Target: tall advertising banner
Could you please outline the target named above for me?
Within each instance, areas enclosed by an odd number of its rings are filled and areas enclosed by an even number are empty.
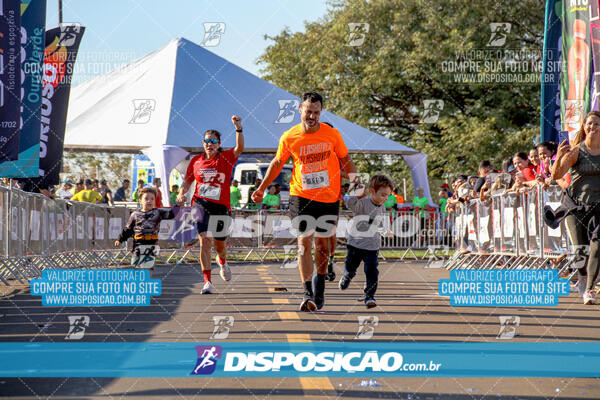
[[[541,141],[552,141],[557,142],[561,130],[560,71],[562,50],[561,45],[562,24],[560,18],[562,11],[561,2],[556,0],[547,0],[546,4],[545,19],[545,33],[544,38],[543,61],[541,92]]]
[[[13,160],[17,159],[18,155],[20,120],[20,104],[21,82],[20,64],[21,58],[21,17],[19,1],[11,0],[0,0],[0,161]]]
[[[41,131],[40,138],[40,171],[39,188],[59,184],[59,175],[62,165],[63,149],[68,103],[73,69],[79,47],[85,28],[77,24],[63,24],[46,32],[46,44],[42,83]]]
[[[563,1],[562,34],[562,63],[561,88],[561,117],[563,130],[568,132],[569,140],[573,139],[583,122],[583,119],[589,110],[590,103],[589,99],[590,95],[589,86],[591,79],[591,44],[589,28],[589,9],[588,1]]]
[[[594,74],[593,72],[590,110],[600,111],[600,9],[599,0],[590,0],[590,32],[591,36],[593,68]]]
[[[20,111],[20,127],[18,153],[18,160],[0,162],[0,177],[9,177],[18,178],[39,176],[40,117],[42,88],[41,81],[43,61],[44,57],[46,0],[21,0],[21,73],[22,87],[20,93],[21,106]]]

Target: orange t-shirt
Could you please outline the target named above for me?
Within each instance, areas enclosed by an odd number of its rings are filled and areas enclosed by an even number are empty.
[[[294,164],[290,187],[290,195],[302,197],[311,200],[327,203],[332,203],[338,201],[341,187],[341,180],[339,159],[348,156],[348,150],[339,131],[325,124],[320,124],[319,130],[314,133],[304,133],[300,123],[287,131],[281,136],[276,156],[283,164],[292,156]]]

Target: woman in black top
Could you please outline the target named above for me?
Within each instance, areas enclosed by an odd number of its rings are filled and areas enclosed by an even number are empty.
[[[585,282],[585,291],[583,295],[584,304],[591,304],[595,302],[593,288],[599,272],[600,244],[600,120],[600,112],[592,111],[587,115],[581,128],[570,146],[566,139],[558,148],[556,160],[552,170],[552,179],[556,181],[564,176],[570,169],[572,181],[567,190],[567,194],[576,205],[566,218],[566,223],[570,238],[576,250],[580,254],[584,251],[587,256],[586,268],[579,269],[582,283]]]

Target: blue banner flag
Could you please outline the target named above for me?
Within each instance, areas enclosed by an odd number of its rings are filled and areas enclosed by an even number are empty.
[[[561,41],[562,29],[562,25],[559,12],[562,12],[561,2],[556,0],[547,0],[546,4],[545,23],[545,29],[543,53],[543,64],[541,90],[541,141],[557,141],[561,129],[560,94],[561,62],[562,46]]]
[[[21,73],[24,78],[21,93],[21,128],[19,134],[18,156],[17,160],[0,162],[0,177],[7,177],[18,178],[39,176],[40,126],[41,97],[42,91],[41,80],[45,46],[45,26],[46,0],[21,0],[21,60]]]
[[[21,25],[20,2],[12,0],[0,0],[0,161],[17,159],[18,155],[20,120],[21,73],[20,69],[21,49]]]
[[[167,343],[163,342],[111,343],[43,343],[21,342],[0,343],[0,359],[11,361],[0,364],[0,376],[7,377],[264,377],[295,377],[312,376],[337,377],[600,377],[600,342],[583,343],[565,342],[458,343],[452,342],[363,342],[296,343],[272,342]]]

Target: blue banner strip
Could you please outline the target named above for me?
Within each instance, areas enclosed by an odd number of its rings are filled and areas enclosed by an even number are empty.
[[[311,376],[344,377],[552,377],[600,377],[600,342],[578,343],[574,342],[544,343],[511,342],[507,343],[450,343],[436,342],[426,343],[360,342],[348,343],[245,343],[230,342],[194,343],[52,343],[8,342],[0,343],[0,359],[10,361],[0,363],[0,376],[5,377],[229,377],[288,377]]]

